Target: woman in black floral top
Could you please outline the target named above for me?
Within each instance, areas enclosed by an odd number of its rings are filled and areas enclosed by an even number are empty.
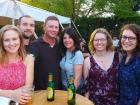
[[[117,104],[118,96],[117,74],[118,70],[119,60],[118,53],[114,51],[114,49],[112,45],[112,40],[111,36],[106,29],[100,28],[98,29],[96,29],[91,35],[89,43],[89,48],[91,52],[91,55],[87,58],[85,59],[84,64],[84,80],[85,78],[84,86],[82,92],[85,96],[89,98],[95,105],[115,105]]]

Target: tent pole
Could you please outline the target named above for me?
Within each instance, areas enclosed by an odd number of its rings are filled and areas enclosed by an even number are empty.
[[[82,36],[78,30],[76,26],[73,21],[72,19],[71,21],[74,27],[78,33],[80,37],[81,39],[82,37]]]
[[[34,31],[34,34],[33,34],[36,40],[37,38],[38,40],[38,37],[36,33]]]
[[[64,29],[63,25],[60,23],[61,28]]]
[[[13,17],[12,20],[12,25],[15,25],[15,22]]]

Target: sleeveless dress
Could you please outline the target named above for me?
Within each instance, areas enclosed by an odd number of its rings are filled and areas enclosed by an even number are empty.
[[[83,90],[82,89],[82,94],[84,94],[88,92],[89,92],[89,99],[96,105],[116,105],[118,100],[118,78],[117,80],[118,75],[118,71],[119,59],[118,54],[119,53],[115,52],[113,62],[109,69],[106,71],[101,68],[96,62],[94,58],[93,58],[91,54],[90,57],[90,61],[91,67],[89,71],[89,74],[86,79],[84,83]]]
[[[26,75],[26,67],[22,60],[21,59],[15,63],[11,63],[3,66],[0,66],[0,89],[7,90],[12,90],[16,89],[25,85]]]

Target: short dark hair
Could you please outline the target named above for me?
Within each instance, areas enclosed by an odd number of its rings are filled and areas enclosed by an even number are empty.
[[[59,22],[59,19],[55,16],[48,16],[45,20],[44,24],[45,24],[50,20],[55,20]]]
[[[25,18],[23,17],[28,18],[32,18],[32,17],[28,15],[24,15],[20,17],[17,22],[17,25],[20,25],[22,18]]]

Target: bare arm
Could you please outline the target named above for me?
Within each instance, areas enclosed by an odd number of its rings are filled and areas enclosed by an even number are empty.
[[[137,105],[140,105],[140,99],[138,103]]]
[[[75,75],[74,80],[74,84],[76,88],[77,89],[79,85],[81,79],[82,73],[83,64],[78,64],[74,65],[74,71]]]
[[[8,97],[11,98],[12,96],[13,90],[4,90],[0,89],[0,96]]]
[[[89,73],[90,65],[90,61],[88,56],[84,61],[84,65],[83,70],[84,79],[85,81]]]
[[[0,89],[0,96],[8,97],[15,100],[16,101],[20,102],[22,104],[26,103],[30,97],[28,94],[22,93],[21,89],[25,86],[32,86],[33,82],[33,78],[34,64],[34,60],[33,56],[29,55],[27,55],[26,59],[25,57],[25,62],[24,62],[26,66],[26,80],[25,85],[17,89],[13,90],[6,90]]]
[[[90,60],[88,56],[84,61],[84,66],[83,71],[84,79],[85,81],[89,73],[90,65]],[[89,93],[88,92],[84,95],[88,98],[89,97]]]
[[[26,70],[26,79],[25,86],[32,86],[33,85],[34,73],[34,58],[32,54],[29,55],[28,54],[25,60]]]
[[[88,53],[83,53],[84,58],[86,58],[91,54]]]

